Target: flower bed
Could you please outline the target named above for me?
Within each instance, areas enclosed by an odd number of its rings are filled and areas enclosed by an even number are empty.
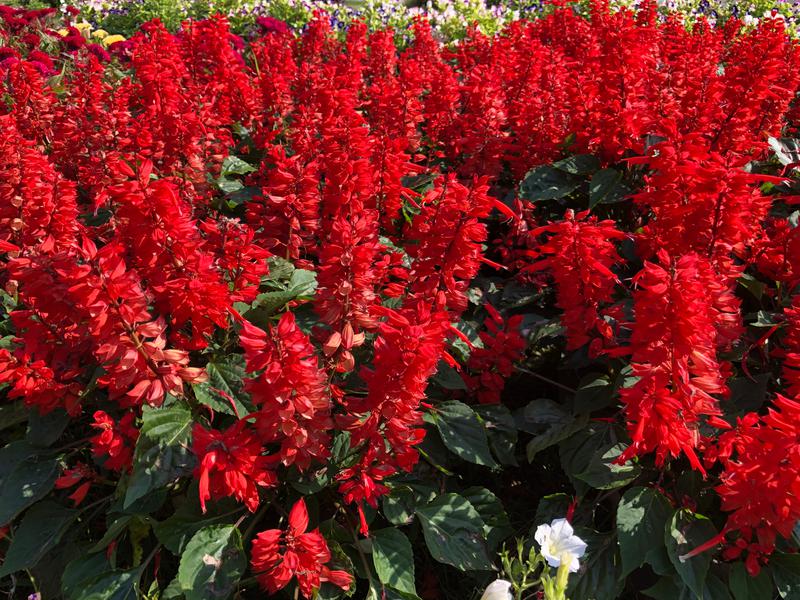
[[[549,600],[651,597],[790,598],[800,593],[800,572],[794,528],[800,518],[800,315],[797,212],[799,148],[794,136],[800,53],[780,20],[767,19],[751,29],[658,19],[653,4],[631,13],[596,1],[588,18],[559,5],[537,20],[512,22],[493,38],[474,30],[456,47],[439,43],[426,20],[415,21],[408,44],[398,50],[393,31],[354,24],[340,37],[323,15],[298,35],[278,21],[265,19],[251,41],[232,34],[224,17],[188,22],[175,34],[153,21],[124,41],[58,19],[53,12],[0,9],[0,249],[2,253],[0,513],[0,581],[11,596],[47,599],[289,597],[448,598],[523,598],[541,591]]]

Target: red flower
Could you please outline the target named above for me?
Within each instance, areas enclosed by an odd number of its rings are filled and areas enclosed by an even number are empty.
[[[253,542],[251,557],[251,566],[262,588],[272,594],[284,588],[292,578],[296,577],[300,592],[305,598],[311,598],[322,582],[328,581],[347,591],[352,583],[352,576],[347,572],[339,570],[330,570],[326,565],[332,558],[326,541],[317,529],[308,532],[309,518],[304,499],[299,499],[290,511],[287,530],[273,529],[264,531],[258,534]]]
[[[78,463],[73,468],[65,470],[63,474],[55,481],[54,487],[57,489],[65,489],[78,485],[69,497],[73,502],[76,507],[82,503],[89,491],[93,482],[97,479],[97,474],[87,465],[83,463]]]
[[[315,351],[308,338],[296,325],[294,315],[288,311],[282,315],[276,327],[270,327],[266,332],[243,320],[240,341],[245,351],[246,371],[258,374],[245,383],[253,401],[262,408],[256,416],[256,424],[263,441],[280,443],[280,459],[286,466],[294,464],[302,470],[308,468],[312,462],[324,459],[329,455],[329,431],[332,427],[331,404],[326,375],[319,367]]]
[[[276,461],[271,457],[263,455],[263,446],[255,434],[248,426],[246,421],[240,420],[224,431],[208,430],[196,423],[193,429],[193,453],[198,457],[198,464],[194,472],[199,482],[199,497],[202,510],[206,512],[206,500],[232,496],[244,503],[252,513],[256,510],[260,502],[258,488],[276,485],[277,478],[271,468]]]
[[[647,452],[655,452],[657,465],[669,458],[685,453],[694,468],[704,471],[695,451],[700,440],[699,428],[703,418],[720,416],[721,412],[716,396],[725,396],[729,393],[725,382],[730,372],[730,365],[717,358],[718,337],[717,324],[728,319],[729,313],[719,309],[711,282],[714,277],[708,262],[694,254],[671,259],[663,250],[659,255],[660,264],[646,262],[644,268],[635,278],[638,288],[634,295],[635,322],[631,336],[632,368],[639,380],[632,386],[621,390],[628,427],[633,443],[623,455],[622,460]]]
[[[600,221],[584,212],[575,214],[572,210],[568,210],[563,221],[537,228],[531,234],[535,236],[544,233],[554,234],[539,249],[541,255],[549,257],[535,263],[527,270],[539,270],[547,268],[551,271],[557,286],[559,308],[563,311],[561,319],[566,330],[567,350],[577,349],[599,335],[607,344],[613,339],[613,331],[601,314],[601,306],[613,299],[614,288],[618,281],[611,268],[622,262],[613,242],[627,237],[610,220]]]
[[[128,471],[131,467],[134,448],[140,432],[134,425],[135,415],[131,412],[126,413],[118,423],[102,410],[98,410],[94,414],[92,427],[101,431],[90,440],[92,447],[93,455],[98,458],[105,458],[102,464],[104,468],[117,471]]]
[[[486,303],[485,308],[490,316],[483,322],[486,329],[478,334],[484,346],[472,348],[466,367],[475,375],[463,375],[464,380],[480,403],[485,404],[500,404],[500,397],[506,381],[514,371],[514,363],[522,357],[527,345],[525,338],[519,333],[523,315],[516,315],[505,321],[495,308]]]

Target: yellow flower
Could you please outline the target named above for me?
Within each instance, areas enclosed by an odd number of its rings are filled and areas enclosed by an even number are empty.
[[[69,31],[65,28],[62,28],[57,31],[57,32],[60,36],[64,37],[68,35]]]
[[[91,25],[88,23],[85,22],[81,23],[75,24],[75,28],[79,30],[82,34],[87,35],[88,35],[91,30]]]
[[[99,29],[92,32],[92,37],[101,40],[108,36],[108,32],[102,29]]]
[[[112,44],[118,42],[125,41],[126,38],[121,35],[116,34],[112,35],[108,35],[102,39],[102,44],[107,48]]]

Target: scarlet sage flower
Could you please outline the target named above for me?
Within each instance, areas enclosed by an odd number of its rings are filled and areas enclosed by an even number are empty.
[[[579,348],[598,335],[604,340],[611,340],[613,332],[601,315],[602,305],[611,301],[618,278],[610,269],[622,262],[613,242],[627,237],[609,220],[601,221],[585,212],[575,214],[572,210],[568,210],[563,221],[540,227],[530,233],[534,236],[548,233],[553,235],[537,249],[544,258],[531,265],[527,270],[549,270],[556,282],[559,308],[563,311],[561,319],[566,330],[567,350],[573,350]]]
[[[495,308],[486,303],[485,308],[490,315],[484,322],[485,329],[478,334],[484,346],[472,348],[466,365],[473,375],[462,375],[474,396],[483,404],[498,404],[506,381],[514,371],[514,363],[522,357],[527,343],[520,332],[523,315],[516,315],[505,321]]]
[[[655,452],[657,464],[661,465],[670,457],[685,454],[694,468],[704,471],[695,451],[700,440],[699,427],[704,419],[717,417],[721,414],[718,398],[727,396],[728,389],[725,382],[730,373],[730,365],[717,358],[717,336],[716,323],[728,317],[716,307],[708,282],[709,262],[692,253],[674,259],[661,250],[658,264],[647,262],[635,279],[634,306],[635,321],[630,342],[633,373],[640,379],[632,386],[621,390],[628,427],[633,443],[623,455],[623,460],[642,453]]]
[[[323,582],[329,582],[347,591],[352,583],[352,576],[344,570],[330,570],[326,565],[331,561],[331,555],[326,541],[317,529],[308,532],[309,518],[305,502],[301,499],[295,503],[289,514],[287,530],[271,529],[259,533],[253,541],[251,556],[251,566],[262,588],[271,594],[283,589],[295,576],[301,594],[309,599]]]
[[[205,513],[207,500],[231,496],[244,503],[251,512],[255,512],[259,504],[259,488],[274,486],[277,481],[273,468],[276,462],[275,458],[263,455],[264,449],[256,434],[250,429],[246,421],[240,420],[224,431],[209,430],[198,424],[194,425],[192,451],[197,457],[198,463],[194,473],[199,483],[199,497],[201,508]]]
[[[55,481],[54,485],[55,489],[67,489],[76,486],[72,493],[68,496],[76,507],[82,503],[89,491],[93,482],[97,479],[97,475],[89,466],[84,463],[79,463],[70,469],[66,469],[60,477]]]
[[[328,390],[325,372],[320,369],[315,351],[309,339],[297,326],[292,312],[282,314],[277,326],[270,326],[266,332],[243,320],[240,342],[245,351],[246,370],[255,375],[245,383],[253,401],[260,409],[256,416],[256,426],[265,443],[276,442],[280,444],[280,459],[284,465],[295,465],[301,470],[306,469],[315,461],[324,460],[329,454],[329,431],[332,427],[330,394]]]
[[[720,484],[715,488],[721,499],[721,508],[730,514],[722,533],[703,546],[709,547],[726,540],[727,546],[722,556],[730,560],[745,556],[745,564],[751,575],[755,576],[774,550],[779,536],[790,540],[794,526],[800,518],[800,480],[797,475],[800,462],[800,403],[778,395],[765,416],[750,413],[739,419],[735,428],[722,434],[719,439],[718,455],[724,469],[720,477]]]
[[[139,430],[134,426],[135,415],[131,412],[126,413],[118,423],[102,410],[94,412],[94,422],[91,426],[101,432],[90,440],[94,456],[98,458],[105,458],[102,464],[104,468],[117,471],[126,471],[130,469],[135,445],[139,435]]]

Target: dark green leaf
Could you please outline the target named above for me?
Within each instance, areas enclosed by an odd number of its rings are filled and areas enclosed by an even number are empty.
[[[785,600],[800,600],[800,554],[791,554],[775,553],[770,559],[770,566],[774,583],[781,598]]]
[[[130,515],[123,515],[115,519],[108,528],[102,538],[93,546],[89,550],[89,552],[98,552],[105,549],[113,541],[125,530],[133,517]]]
[[[0,488],[0,525],[4,525],[13,519],[26,508],[42,498],[51,490],[58,476],[58,462],[56,458],[44,458],[36,456],[30,456],[20,462],[16,463],[12,471],[3,479]]]
[[[563,171],[550,166],[544,165],[535,168],[528,172],[520,185],[520,197],[534,202],[551,200],[565,197],[578,188],[581,184],[581,180]]]
[[[618,442],[608,447],[603,447],[592,457],[584,471],[574,476],[596,489],[612,489],[626,485],[638,477],[641,472],[641,467],[629,461],[623,464],[617,464],[616,461],[625,450],[627,446]]]
[[[474,411],[468,406],[458,401],[447,401],[436,406],[436,411],[430,414],[447,448],[462,459],[480,465],[492,467],[498,466],[491,455],[485,429]]]
[[[551,165],[555,168],[573,175],[585,175],[597,171],[600,167],[600,162],[594,155],[582,154],[580,155],[574,155],[556,162]]]
[[[30,457],[34,457],[39,454],[42,450],[33,446],[25,440],[18,440],[7,445],[0,449],[0,485],[7,478],[20,463]]]
[[[43,501],[30,508],[26,513],[19,526],[14,532],[13,540],[0,567],[0,579],[14,572],[34,567],[50,549],[58,543],[66,530],[77,516],[79,511],[67,508],[50,501]]]
[[[615,600],[619,598],[624,585],[624,580],[621,576],[621,563],[614,535],[602,535],[587,531],[578,531],[577,534],[588,543],[587,553],[581,561],[581,568],[578,573],[570,577],[567,597],[571,600]]]
[[[533,525],[534,530],[540,524],[549,523],[558,518],[564,518],[567,514],[569,507],[572,502],[572,498],[566,494],[560,493],[545,496],[540,499],[535,515]]]
[[[483,421],[491,450],[499,462],[505,465],[517,466],[515,451],[518,436],[515,421],[508,408],[502,405],[483,405],[474,408],[476,412]]]
[[[665,528],[665,540],[669,558],[682,580],[692,592],[698,596],[702,595],[713,552],[708,550],[696,556],[686,559],[681,557],[716,536],[717,532],[709,519],[701,515],[693,513],[687,509],[681,509],[676,512]]]
[[[110,568],[108,560],[104,554],[85,554],[70,562],[66,567],[61,578],[61,590],[66,600],[75,600],[83,590],[103,573],[107,572]]]
[[[589,374],[581,379],[578,388],[574,397],[574,408],[577,413],[587,413],[605,408],[614,403],[615,399],[614,391],[614,387],[607,375],[597,374]]]
[[[743,562],[737,562],[732,565],[729,580],[729,586],[735,600],[758,600],[770,598],[772,597],[773,586],[769,568],[763,568],[756,577],[751,577],[747,572]]]
[[[484,531],[489,551],[494,552],[504,540],[513,534],[513,529],[501,502],[491,491],[483,487],[471,487],[464,490],[462,494],[478,512],[485,524]]]
[[[488,570],[493,567],[488,555],[484,531],[485,525],[479,514],[469,501],[457,494],[449,493],[440,496],[425,506],[417,509],[416,513],[420,520],[427,546],[433,558],[440,562],[451,565],[463,571],[478,570]]]
[[[613,203],[618,202],[631,193],[630,188],[624,184],[622,173],[612,168],[607,168],[596,172],[592,177],[589,186],[589,203],[588,207],[591,209],[602,203]]]
[[[655,555],[662,546],[663,534],[667,521],[672,517],[672,509],[668,500],[660,493],[650,488],[634,487],[625,492],[618,506],[616,519],[618,540],[621,554],[623,575],[627,575],[645,562],[651,562],[650,555]]]
[[[526,452],[528,461],[532,463],[538,453],[569,438],[577,432],[581,431],[585,426],[588,421],[588,416],[583,414],[563,424],[556,424],[552,425],[542,433],[537,435],[527,443]]]
[[[165,486],[179,477],[190,472],[193,458],[188,448],[193,420],[189,409],[179,404],[157,408],[144,407],[142,417],[143,423],[134,454],[133,471],[125,496],[124,507],[128,508],[136,501],[154,490]]]
[[[416,594],[415,586],[413,549],[408,539],[399,529],[389,528],[371,532],[370,536],[372,540],[373,548],[372,557],[376,572],[381,582],[403,592]]]
[[[418,503],[414,493],[410,488],[402,487],[393,487],[390,493],[382,498],[382,505],[383,513],[387,520],[395,525],[404,525],[410,523],[413,518],[416,507]]]
[[[136,600],[137,596],[138,581],[141,575],[141,571],[139,568],[126,571],[117,571],[103,575],[89,584],[89,586],[77,592],[71,600]]]
[[[209,362],[206,366],[208,381],[192,385],[197,400],[218,412],[237,416],[239,419],[252,412],[252,406],[244,391],[243,379],[245,374],[244,363],[240,355],[234,355],[220,362]]]
[[[467,390],[467,386],[460,374],[451,366],[445,361],[441,360],[438,365],[437,371],[432,380],[434,382],[443,388],[449,390]]]
[[[178,573],[178,580],[187,600],[223,600],[231,595],[247,565],[240,533],[234,525],[212,525],[197,532],[188,543],[181,557]]]
[[[45,415],[40,415],[37,409],[33,409],[30,414],[26,439],[34,446],[43,447],[48,447],[57,441],[65,429],[70,419],[69,415],[62,409],[57,409]]]
[[[28,417],[30,411],[25,405],[23,401],[11,402],[4,398],[3,404],[0,404],[0,430],[2,430],[13,426],[25,421]]]
[[[580,496],[591,488],[579,475],[591,472],[592,468],[597,469],[598,457],[601,462],[604,454],[614,445],[612,433],[612,425],[605,423],[591,423],[585,425],[573,435],[559,443],[559,452],[563,469],[570,479]]]

